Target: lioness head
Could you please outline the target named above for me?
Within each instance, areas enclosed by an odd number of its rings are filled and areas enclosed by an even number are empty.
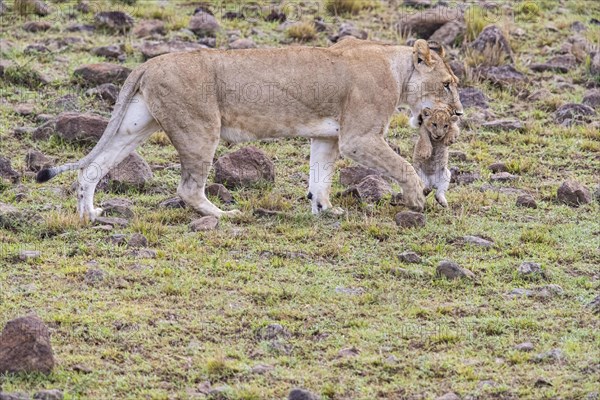
[[[422,120],[422,127],[426,129],[431,139],[435,141],[440,141],[453,132],[453,131],[458,129],[457,123],[460,119],[455,115],[451,115],[447,109],[436,109],[432,110],[426,107],[423,110],[421,114]]]
[[[458,89],[458,80],[445,60],[445,52],[442,46],[434,42],[428,42],[421,39],[416,41],[413,47],[413,68],[409,75],[407,87],[406,100],[412,111],[411,126],[418,127],[418,116],[425,107],[432,108],[449,108],[455,115],[463,115],[463,108],[459,98]]]

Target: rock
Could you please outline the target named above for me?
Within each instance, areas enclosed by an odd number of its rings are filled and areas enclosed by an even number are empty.
[[[543,286],[539,287],[536,287],[535,290],[534,294],[536,297],[544,299],[545,298],[550,298],[554,297],[558,295],[563,295],[564,291],[561,286],[554,284],[551,284]]]
[[[0,373],[35,373],[37,372],[47,374],[51,372],[55,364],[50,338],[50,333],[47,327],[41,319],[35,315],[30,315],[8,321],[0,337]]]
[[[105,83],[94,88],[88,89],[85,93],[87,96],[100,98],[105,101],[110,105],[115,105],[118,99],[119,92],[119,88],[115,85],[111,83]]]
[[[221,184],[216,183],[209,185],[206,189],[206,193],[212,196],[218,197],[220,201],[226,204],[230,204],[235,203],[234,198],[226,187]]]
[[[534,347],[534,345],[530,342],[524,342],[514,346],[515,350],[523,352],[528,352],[533,351]]]
[[[568,103],[561,106],[555,111],[554,120],[557,124],[568,126],[575,124],[588,123],[592,120],[590,117],[596,114],[593,108],[583,104]]]
[[[474,71],[479,74],[482,78],[502,87],[509,87],[524,84],[527,80],[524,74],[515,69],[512,65],[505,65],[501,66],[480,66]]]
[[[591,309],[592,313],[596,314],[600,314],[600,295],[597,295],[592,301],[585,306],[590,309]]]
[[[458,7],[452,8],[442,6],[438,6],[427,10],[416,13],[400,13],[400,20],[398,25],[398,29],[401,34],[413,34],[418,38],[429,39],[435,32],[449,22],[456,23],[456,21],[463,22],[463,16],[462,12]]]
[[[464,35],[466,28],[464,21],[458,19],[449,22],[445,24],[434,32],[429,38],[428,40],[437,42],[445,46],[456,46],[460,45],[459,40]]]
[[[117,64],[105,63],[97,63],[95,64],[89,64],[78,67],[74,72],[74,76],[81,80],[82,84],[86,86],[95,86],[107,83],[113,83],[119,85],[123,84],[131,71],[130,69]]]
[[[570,25],[570,29],[575,32],[583,32],[587,30],[586,26],[581,22],[579,21],[575,21]]]
[[[231,49],[247,49],[256,48],[256,45],[252,39],[241,38],[234,41],[228,44]]]
[[[34,55],[37,53],[50,53],[51,51],[49,48],[42,44],[36,43],[28,45],[24,50],[24,53],[30,55]]]
[[[100,269],[91,268],[86,271],[86,272],[84,276],[84,280],[88,285],[92,285],[93,286],[99,284],[105,280],[107,275],[107,274],[104,270]]]
[[[124,234],[114,234],[107,238],[107,239],[111,244],[119,246],[120,245],[124,245],[126,242],[126,235]]]
[[[459,91],[460,100],[464,108],[479,107],[485,109],[489,108],[488,100],[484,93],[480,90],[475,88],[469,87],[464,88],[460,88]]]
[[[449,62],[449,64],[453,72],[458,78],[460,81],[464,80],[466,72],[464,62],[462,62],[458,60],[453,60]]]
[[[131,250],[126,254],[131,257],[140,258],[154,259],[158,256],[155,250],[144,248],[140,249]]]
[[[357,296],[361,295],[365,293],[365,291],[363,288],[343,287],[335,287],[335,292],[339,294],[343,294],[351,296]]]
[[[252,146],[249,146],[223,156],[218,159],[214,165],[215,171],[215,182],[220,183],[229,188],[244,187],[250,187],[261,182],[275,182],[275,174],[274,165],[270,159],[260,150]]]
[[[516,206],[535,209],[537,208],[537,204],[534,198],[529,194],[518,195],[516,202]]]
[[[515,130],[519,131],[523,129],[523,126],[521,122],[517,120],[495,120],[493,121],[482,123],[482,127],[495,131],[513,131]]]
[[[274,368],[273,366],[269,365],[262,364],[258,364],[251,368],[251,371],[252,373],[262,375],[267,373],[273,370]]]
[[[528,101],[537,101],[544,100],[552,96],[552,94],[548,89],[544,88],[537,90],[530,94],[527,98]]]
[[[141,46],[140,50],[145,60],[147,60],[164,54],[197,50],[207,48],[207,46],[199,43],[174,40],[175,41],[163,42],[149,42],[145,41]]]
[[[514,57],[509,42],[500,28],[495,25],[487,25],[478,36],[469,46],[471,50],[483,56],[487,55],[490,50],[494,52],[498,51],[503,54],[503,58],[508,58],[512,64],[514,61]]]
[[[466,153],[462,151],[452,150],[450,151],[449,152],[449,159],[454,162],[466,162],[468,158]]]
[[[15,105],[13,109],[15,113],[20,115],[23,116],[30,116],[34,111],[34,105],[29,103],[21,103],[23,104],[19,104]]]
[[[51,13],[51,9],[47,4],[40,0],[16,0],[14,3],[14,11],[22,16],[26,16],[33,13],[39,16],[46,16]]]
[[[107,46],[96,47],[91,50],[91,53],[97,56],[105,57],[105,58],[117,60],[124,59],[125,55],[123,51],[122,46],[112,45]]]
[[[354,166],[348,167],[340,169],[340,183],[345,186],[353,186],[358,184],[365,178],[370,175],[379,175],[378,171],[374,169],[365,167],[363,166],[358,165]]]
[[[460,400],[460,397],[453,392],[448,392],[443,395],[438,397],[437,396],[435,400]]]
[[[540,377],[535,381],[534,386],[536,388],[548,387],[552,387],[553,386],[552,383],[548,380],[542,377]]]
[[[319,400],[319,396],[316,395],[306,390],[298,388],[295,388],[290,391],[288,395],[288,400]]]
[[[584,95],[582,102],[582,104],[590,107],[595,109],[599,109],[600,107],[600,89],[594,89],[587,91]]]
[[[14,393],[8,393],[0,392],[0,400],[29,400],[31,399],[29,395],[24,393],[18,393],[20,392]]]
[[[165,35],[165,25],[163,21],[154,19],[155,20],[143,20],[137,23],[133,30],[133,35],[137,37],[137,38],[141,38],[153,35]]]
[[[73,24],[69,26],[65,29],[69,32],[86,32],[90,33],[95,31],[95,26],[87,24]]]
[[[41,251],[29,250],[21,250],[19,254],[19,260],[25,262],[25,261],[37,259],[41,257]]]
[[[356,191],[358,195],[361,200],[367,202],[376,203],[380,201],[385,197],[393,194],[391,186],[384,180],[380,177],[376,175],[369,175],[362,180],[356,187]]]
[[[15,183],[21,178],[21,174],[13,169],[11,161],[7,158],[0,156],[0,177],[7,179]]]
[[[126,219],[117,217],[97,217],[95,221],[96,225],[108,225],[114,227],[126,227],[129,223],[130,222]]]
[[[338,33],[329,37],[332,42],[335,43],[341,40],[345,37],[353,37],[364,40],[368,39],[368,32],[364,30],[358,28],[353,24],[349,22],[346,22],[341,24],[339,28]]]
[[[30,149],[26,155],[25,160],[26,165],[27,169],[34,172],[38,172],[42,169],[49,168],[53,165],[53,160],[42,153],[34,149]]]
[[[94,18],[95,24],[97,28],[104,29],[114,33],[123,33],[127,32],[133,28],[134,24],[134,19],[129,15],[123,12],[119,11],[103,11],[95,14]]]
[[[508,168],[505,162],[496,162],[492,164],[488,167],[493,173],[505,172],[508,172]]]
[[[596,76],[600,75],[600,51],[596,51],[589,54],[591,59],[590,64],[590,74],[594,76]]]
[[[480,237],[478,236],[473,236],[467,235],[462,238],[462,239],[464,243],[480,247],[486,248],[490,248],[494,247],[494,242]]]
[[[557,200],[562,203],[563,203],[572,207],[577,207],[581,205],[589,204],[592,200],[591,195],[589,189],[578,182],[570,180],[564,182],[559,188],[557,192]]]
[[[511,290],[508,294],[509,296],[516,297],[531,297],[535,295],[535,292],[532,290],[520,288],[516,288]]]
[[[532,361],[537,363],[541,362],[552,361],[556,361],[560,362],[564,359],[564,355],[562,351],[559,349],[552,349],[546,352],[537,354],[533,359]]]
[[[259,329],[257,333],[257,338],[260,340],[275,340],[286,339],[291,336],[290,332],[284,327],[281,324],[276,323],[270,324]]]
[[[153,174],[151,169],[147,162],[135,151],[130,154],[119,164],[108,173],[108,176],[111,181],[119,185],[130,186],[143,187],[147,182],[153,178]]]
[[[48,390],[41,390],[34,394],[33,399],[36,400],[63,400],[64,397],[63,392],[57,389],[50,389]]]
[[[407,6],[415,8],[428,8],[432,6],[432,0],[404,0],[404,5]]]
[[[492,174],[490,178],[490,181],[495,182],[507,182],[512,181],[518,178],[518,177],[514,175],[507,172],[497,172],[499,173]]]
[[[544,277],[545,275],[539,263],[525,261],[525,262],[521,263],[517,270],[520,275],[525,278],[535,278]]]
[[[178,197],[174,197],[166,200],[160,203],[159,206],[161,208],[185,208],[186,205],[184,201]]]
[[[22,29],[28,32],[43,32],[48,30],[53,26],[47,21],[29,21],[25,23],[24,23],[22,27]]]
[[[345,348],[339,351],[337,357],[340,358],[346,358],[355,357],[359,355],[361,351],[357,348],[353,346],[354,347]]]
[[[115,215],[126,218],[134,218],[134,213],[132,207],[133,203],[129,200],[121,198],[115,198],[104,201],[101,205],[101,207],[106,215]]]
[[[191,222],[189,226],[191,231],[195,232],[215,230],[218,225],[219,221],[217,217],[211,216],[205,216]]]
[[[452,261],[448,260],[442,260],[438,265],[436,272],[438,276],[442,276],[452,280],[459,278],[473,278],[475,277],[474,273],[467,269],[461,267],[456,263]]]
[[[460,185],[466,185],[471,184],[481,178],[479,173],[465,172],[461,171],[456,167],[450,168],[451,174],[451,183],[456,183]]]
[[[147,246],[148,242],[147,238],[143,235],[139,233],[134,233],[129,239],[127,243],[127,244],[129,248],[143,248]]]
[[[538,64],[532,64],[530,67],[533,71],[538,72],[554,71],[557,72],[565,73],[571,70],[576,66],[577,62],[576,57],[570,54],[565,55],[559,55],[551,58],[544,63]]]
[[[409,252],[404,252],[398,255],[398,259],[402,262],[407,263],[420,263],[421,261],[421,257],[417,254],[414,252]]]
[[[208,13],[200,11],[193,16],[189,22],[188,29],[198,36],[201,37],[215,37],[220,28],[220,26],[218,22],[214,16]]]
[[[69,142],[80,142],[93,143],[97,142],[104,132],[108,124],[109,120],[100,116],[92,114],[83,114],[70,112],[66,112],[59,115],[55,121],[54,132],[62,139]]]
[[[396,214],[395,219],[396,224],[401,228],[410,228],[421,227],[425,226],[426,218],[424,214],[416,212],[410,211],[403,211]]]

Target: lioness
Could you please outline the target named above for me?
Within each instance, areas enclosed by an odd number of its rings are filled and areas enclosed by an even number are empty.
[[[413,126],[423,107],[449,106],[459,116],[463,111],[457,91],[458,81],[443,58],[443,50],[432,51],[425,40],[417,40],[413,47],[385,45],[354,39],[347,39],[329,48],[293,47],[276,49],[222,50],[202,50],[158,56],[137,67],[127,78],[105,132],[91,152],[80,161],[40,171],[36,181],[43,182],[64,171],[79,169],[78,211],[81,218],[95,219],[103,211],[93,206],[95,188],[100,179],[154,132],[161,129],[168,135],[180,157],[182,176],[177,193],[186,203],[202,214],[220,217],[237,211],[223,212],[205,197],[205,184],[219,139],[234,142],[297,136],[311,138],[309,196],[314,214],[332,207],[329,198],[333,164],[340,153],[365,166],[374,168],[395,179],[402,186],[404,204],[418,211],[424,208],[423,186],[413,167],[389,147],[383,138],[391,118],[399,105],[406,104],[411,108]]]
[[[445,195],[450,182],[451,174],[448,168],[448,147],[455,142],[459,134],[459,129],[458,124],[459,120],[458,116],[451,114],[447,109],[441,108],[435,109],[423,108],[421,115],[421,125],[419,131],[419,138],[415,146],[413,157],[413,165],[418,175],[424,183],[425,187],[425,194],[428,194],[432,189],[436,188],[435,198],[440,205],[447,208],[448,204]]]

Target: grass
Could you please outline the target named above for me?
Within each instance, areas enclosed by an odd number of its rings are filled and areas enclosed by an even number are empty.
[[[503,90],[480,82],[468,67],[468,80],[486,93],[496,118],[520,118],[525,128],[517,132],[491,132],[474,125],[463,130],[454,150],[465,151],[468,160],[452,164],[463,171],[480,172],[481,179],[470,185],[452,185],[447,195],[450,206],[445,210],[428,197],[425,228],[400,231],[392,219],[402,208],[388,204],[369,205],[347,197],[333,198],[333,203],[348,210],[344,218],[312,217],[307,199],[309,140],[297,138],[256,144],[276,163],[276,184],[232,191],[238,208],[244,212],[241,218],[222,220],[215,231],[193,233],[187,225],[199,215],[188,209],[161,209],[156,205],[175,195],[179,179],[178,158],[165,132],[155,133],[139,152],[154,168],[154,178],[145,189],[97,192],[96,203],[119,196],[132,200],[134,215],[127,227],[106,232],[79,222],[76,216],[76,198],[69,189],[76,175],[67,173],[42,186],[25,169],[25,154],[33,147],[63,163],[81,158],[90,149],[53,138],[35,143],[29,134],[13,135],[14,128],[40,126],[36,116],[22,116],[12,112],[17,103],[34,102],[36,113],[60,114],[60,98],[73,94],[77,110],[109,116],[110,110],[103,102],[85,97],[82,89],[72,86],[72,71],[80,64],[103,61],[85,50],[98,45],[127,43],[127,67],[141,63],[137,38],[102,34],[86,35],[86,45],[74,44],[40,58],[23,55],[24,46],[33,42],[58,40],[79,34],[64,32],[64,26],[91,18],[77,14],[70,21],[47,17],[55,26],[49,32],[32,34],[21,31],[22,18],[3,15],[0,25],[17,47],[3,56],[21,66],[0,82],[0,152],[24,175],[19,185],[0,178],[0,202],[15,205],[24,216],[2,222],[0,233],[0,324],[34,310],[50,327],[57,366],[52,375],[1,375],[2,392],[34,392],[45,387],[62,389],[67,399],[185,399],[198,397],[206,382],[222,388],[221,399],[284,399],[292,387],[305,387],[327,399],[388,399],[433,398],[451,390],[463,397],[522,399],[583,398],[596,390],[600,340],[598,320],[586,306],[599,292],[598,218],[600,206],[597,202],[575,209],[556,202],[556,190],[564,179],[576,179],[594,191],[598,184],[600,136],[594,126],[560,127],[553,122],[553,112],[565,102],[580,102],[589,80],[585,63],[561,77],[574,85],[572,90],[557,89],[551,79],[542,79],[518,90]],[[553,2],[539,2],[539,17],[498,22],[527,30],[527,39],[512,38],[519,68],[541,55],[541,40],[556,48],[572,34],[566,22],[548,39],[543,25],[557,21],[588,20],[598,9],[574,0],[565,3],[569,16],[557,14]],[[166,4],[139,2],[130,7],[135,17],[165,19],[170,39],[185,25],[195,6],[176,2]],[[519,180],[497,186],[526,190],[536,198],[538,209],[515,207],[515,195],[480,190],[490,177],[489,164],[501,160]],[[379,10],[344,11],[344,18],[382,38],[394,38],[394,25],[377,21],[397,11],[391,4],[382,3]],[[266,34],[255,39],[262,46],[277,47],[288,41],[288,32],[276,30],[278,23],[221,20],[222,30],[239,29],[248,37],[253,26]],[[409,158],[416,135],[403,111],[393,117],[387,141]],[[137,258],[128,246],[111,244],[112,234],[144,234],[157,257]],[[435,277],[435,268],[442,259],[451,259],[475,273],[474,281],[448,281]],[[548,298],[507,296],[515,288],[531,289],[549,284],[560,284],[565,294]],[[522,279],[515,270],[524,261],[541,263],[546,278]],[[491,250],[460,244],[464,235],[479,235],[495,241]],[[264,339],[257,333],[270,324],[281,324],[288,334],[276,340]],[[536,354],[561,348],[565,360],[534,362]],[[405,251],[415,251],[423,258],[420,264],[403,264],[396,255]],[[551,94],[533,103],[518,93],[547,88]],[[279,217],[256,217],[252,211],[260,206],[285,213]],[[24,262],[17,260],[20,250],[41,250],[42,257]],[[50,77],[51,85],[29,85],[32,72]],[[94,282],[85,281],[90,268],[106,271],[105,279]],[[514,346],[528,340],[536,346],[532,353],[518,352]],[[486,26],[479,19],[469,23],[473,38]],[[326,32],[318,32],[310,44],[327,44]],[[353,347],[359,350],[354,357],[339,357],[339,351]],[[534,387],[540,376],[552,383],[552,387]],[[241,147],[220,145],[217,156]],[[265,373],[255,372],[258,364],[273,367]],[[335,176],[333,194],[344,191]],[[353,165],[347,159],[337,161],[338,168]],[[472,118],[476,110],[466,109],[466,118]]]
[[[312,22],[298,22],[288,27],[286,31],[287,36],[295,40],[302,41],[309,41],[315,39],[317,35],[317,30]]]

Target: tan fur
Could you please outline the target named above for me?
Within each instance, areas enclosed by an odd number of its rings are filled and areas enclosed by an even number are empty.
[[[420,211],[424,206],[423,186],[413,167],[388,146],[384,138],[390,120],[399,105],[409,105],[414,121],[424,107],[451,107],[458,115],[463,113],[457,90],[458,81],[444,60],[422,40],[417,40],[413,47],[385,45],[348,38],[329,48],[293,47],[276,49],[226,50],[205,50],[170,54],[154,58],[137,68],[126,86],[137,88],[134,95],[140,97],[155,121],[166,132],[179,154],[182,167],[182,179],[177,193],[190,205],[202,213],[220,216],[224,213],[207,200],[204,194],[204,186],[219,139],[236,142],[285,137],[303,136],[312,139],[313,162],[320,165],[319,172],[325,163],[333,164],[339,153],[363,165],[377,169],[395,179],[402,186],[405,205]],[[310,188],[314,212],[330,207],[329,194],[331,183],[311,174]],[[125,140],[125,135],[135,135],[137,124],[103,134],[116,143]],[[108,152],[109,148],[103,140],[92,152],[95,156]],[[79,207],[83,215],[94,218],[93,205]],[[154,126],[152,122],[144,119],[144,138]],[[121,107],[128,107],[131,94],[115,109],[115,113],[122,113]],[[82,170],[95,161],[87,157],[85,163],[78,164]],[[95,190],[94,183],[85,189],[84,198]],[[120,154],[109,159],[111,165],[120,158]],[[106,165],[100,165],[102,173],[106,173]],[[138,145],[132,138],[127,144]]]
[[[448,163],[448,146],[455,142],[459,134],[458,117],[452,114],[445,108],[432,109],[424,108],[421,115],[422,121],[419,131],[419,138],[415,146],[413,157],[413,165],[419,176],[425,184],[425,193],[429,193],[434,187],[436,190],[435,198],[441,206],[447,207],[447,201],[445,197],[445,192],[449,186],[450,176],[450,172],[447,167]]]

